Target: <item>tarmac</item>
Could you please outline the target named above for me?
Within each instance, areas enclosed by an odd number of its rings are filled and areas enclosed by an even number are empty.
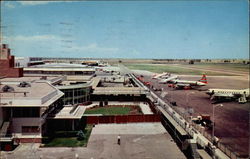
[[[223,102],[223,107],[216,107],[215,112],[215,119],[212,118],[213,101],[210,100],[208,95],[203,91],[193,89],[189,90],[178,90],[168,87],[167,84],[159,84],[158,80],[154,80],[149,76],[144,76],[144,81],[151,81],[155,88],[163,88],[163,91],[156,91],[155,93],[162,97],[163,100],[167,102],[176,102],[177,106],[173,107],[173,108],[182,112],[189,116],[195,117],[201,114],[209,114],[212,121],[215,121],[215,136],[219,138],[221,143],[228,146],[233,151],[245,157],[248,153],[249,147],[249,119],[250,103],[240,104],[236,101],[228,102]],[[249,82],[247,77],[243,76],[207,76],[208,81],[208,85],[201,88],[201,90],[205,90],[211,88],[222,88],[241,89],[249,87]],[[193,76],[189,75],[187,76],[181,76],[181,79],[188,80],[198,80],[202,76]],[[211,129],[206,131],[211,134]]]

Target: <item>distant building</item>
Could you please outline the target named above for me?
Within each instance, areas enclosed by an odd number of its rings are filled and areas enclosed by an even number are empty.
[[[15,67],[19,68],[28,67],[29,62],[29,58],[27,57],[15,57]]]
[[[2,44],[0,50],[0,77],[22,77],[23,75],[23,69],[21,68],[15,68],[15,60],[14,56],[11,55],[11,51],[7,44]]]
[[[82,65],[93,66],[98,66],[99,65],[99,61],[82,61]]]
[[[24,68],[24,74],[28,75],[29,74],[46,75],[75,75],[79,76],[84,75],[94,75],[95,73],[95,69],[93,68],[71,68],[63,67],[65,68],[51,67],[27,67],[29,68]]]

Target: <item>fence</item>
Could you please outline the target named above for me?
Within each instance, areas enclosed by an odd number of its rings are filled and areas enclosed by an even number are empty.
[[[143,115],[125,115],[103,116],[85,116],[86,118],[87,124],[96,124],[113,123],[118,123],[116,124],[123,123],[132,123],[149,122],[160,122],[160,116],[157,114],[147,114]]]

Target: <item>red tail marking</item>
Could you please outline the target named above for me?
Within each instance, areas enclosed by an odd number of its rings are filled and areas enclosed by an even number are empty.
[[[206,76],[207,75],[203,74],[201,79],[199,81],[206,84],[208,83],[207,80]]]

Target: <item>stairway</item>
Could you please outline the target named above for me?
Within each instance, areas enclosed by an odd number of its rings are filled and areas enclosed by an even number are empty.
[[[191,152],[194,159],[201,159],[200,156],[196,150],[197,150],[197,144],[195,143],[190,143]]]
[[[0,137],[5,137],[7,133],[10,123],[11,122],[4,122],[0,130]]]

